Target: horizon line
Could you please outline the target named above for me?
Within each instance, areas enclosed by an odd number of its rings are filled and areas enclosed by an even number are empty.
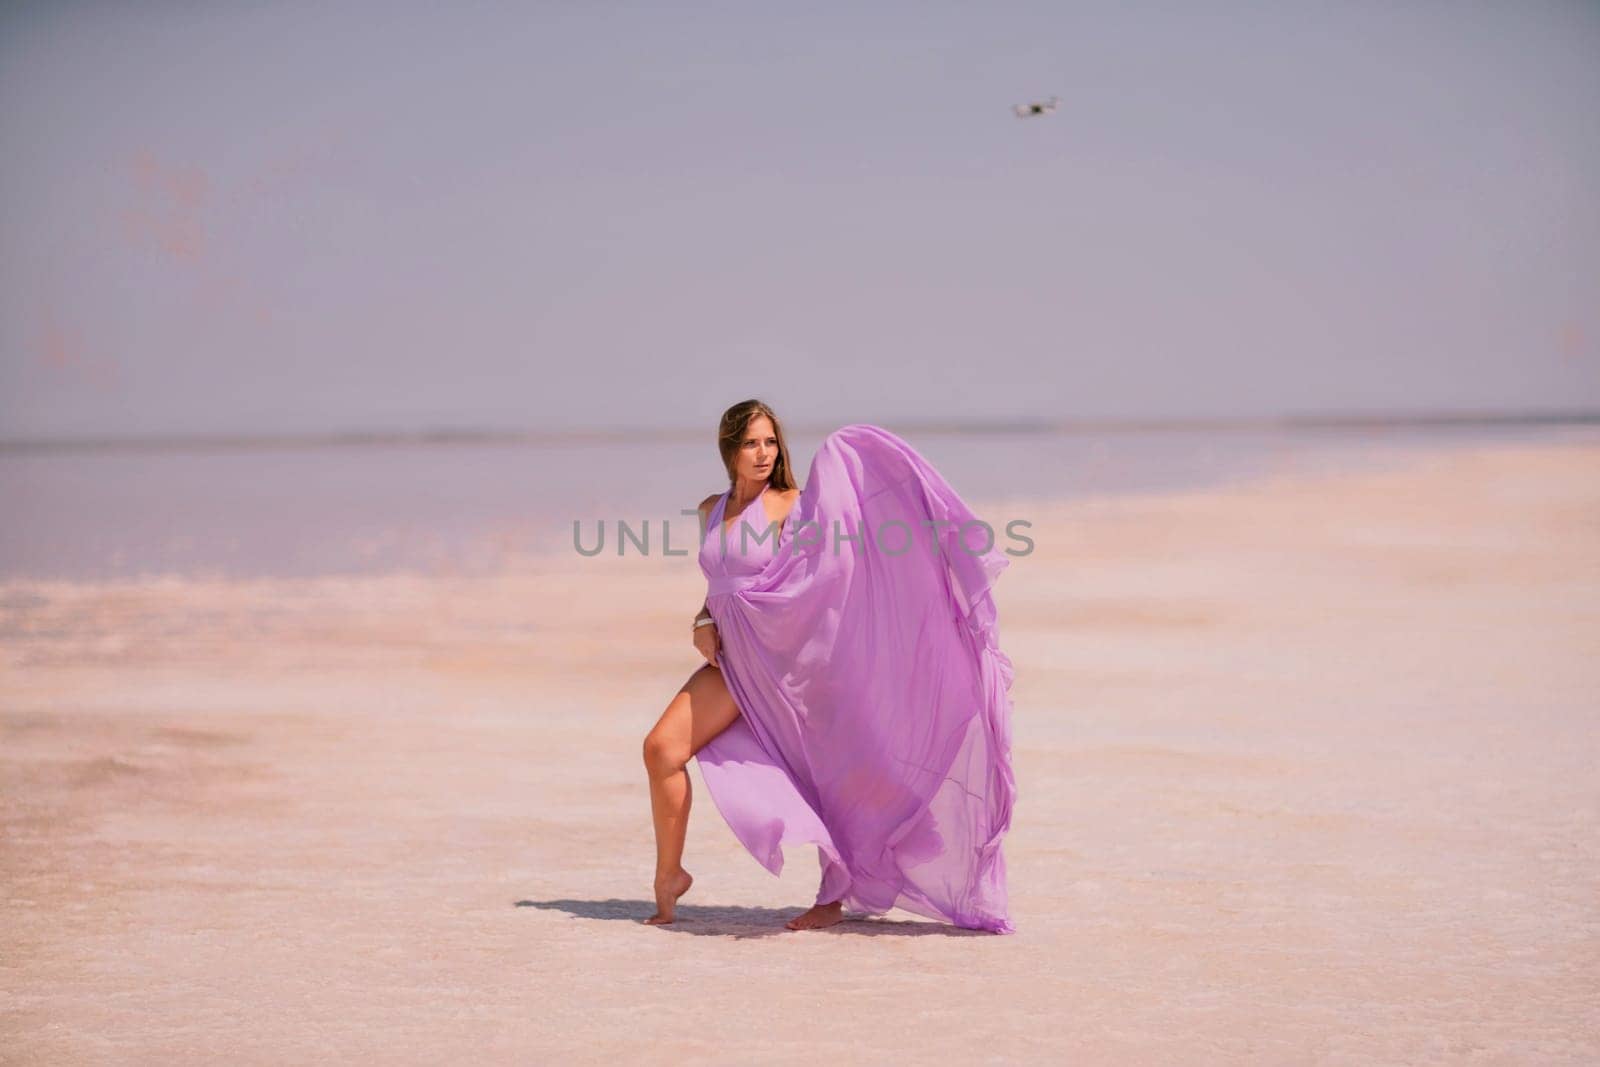
[[[220,450],[462,444],[520,444],[559,445],[646,440],[659,442],[701,440],[714,436],[714,430],[684,427],[504,428],[445,426],[415,429],[294,431],[275,433],[209,433],[47,437],[0,439],[0,453]],[[1084,432],[1165,431],[1204,429],[1249,429],[1390,428],[1430,426],[1559,425],[1600,424],[1600,410],[1557,411],[1508,409],[1464,412],[1432,411],[1377,413],[1289,413],[1269,415],[1183,416],[1121,416],[1048,419],[1037,417],[958,419],[883,419],[872,422],[898,434],[1023,434],[1054,435]],[[827,425],[786,423],[786,432],[823,435],[841,426],[874,420],[855,419]]]

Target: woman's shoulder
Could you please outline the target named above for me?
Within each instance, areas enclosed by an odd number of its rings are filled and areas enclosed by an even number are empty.
[[[698,507],[702,515],[709,515],[709,513],[723,493],[719,492],[715,492],[705,497]]]
[[[796,506],[802,491],[798,488],[791,489],[779,490],[775,492],[781,502],[780,510],[782,519],[786,519]]]

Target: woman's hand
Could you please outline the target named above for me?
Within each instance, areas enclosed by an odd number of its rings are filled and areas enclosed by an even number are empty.
[[[693,631],[693,645],[706,659],[711,664],[715,667],[715,658],[720,647],[717,631],[717,626],[713,624],[695,627]]]

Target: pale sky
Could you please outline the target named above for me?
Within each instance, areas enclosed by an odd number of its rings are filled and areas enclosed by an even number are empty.
[[[754,394],[803,422],[945,417],[1090,417],[1600,407],[1600,17],[1597,3],[1185,3],[1164,4],[479,4],[9,3],[0,14],[0,437],[385,429],[708,425],[726,405]],[[1010,105],[1055,94],[1055,115],[1019,121]]]

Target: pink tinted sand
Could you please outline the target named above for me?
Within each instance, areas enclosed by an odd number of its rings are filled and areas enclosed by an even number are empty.
[[[1007,851],[1017,935],[995,939],[903,915],[800,934],[782,928],[814,895],[817,865],[808,848],[775,880],[732,839],[697,778],[686,862],[698,879],[672,927],[646,927],[653,848],[639,740],[695,663],[686,623],[705,591],[692,559],[523,559],[495,578],[432,575],[270,582],[9,583],[0,588],[0,1048],[16,1063],[376,1061],[613,1062],[690,1055],[711,1062],[1052,1060],[1092,1063],[1600,1062],[1600,656],[1600,443],[1411,454],[1384,469],[1174,494],[1069,503],[972,501],[979,514],[1026,515],[1038,547],[997,585],[1003,639],[1016,668],[1014,736],[1018,798]]]

